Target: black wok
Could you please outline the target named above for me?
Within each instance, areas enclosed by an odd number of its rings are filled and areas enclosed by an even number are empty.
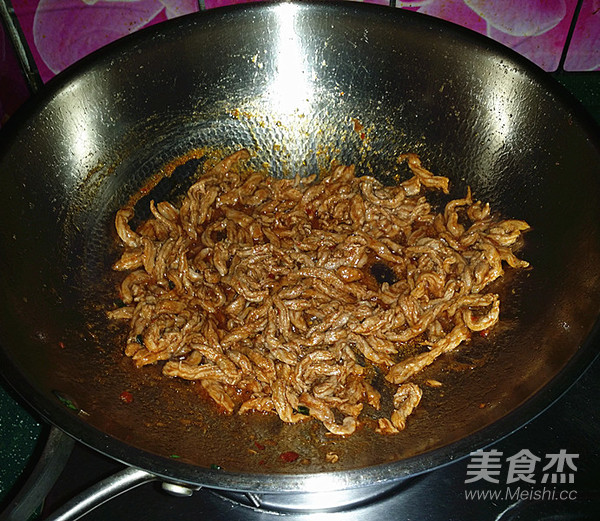
[[[578,377],[598,352],[592,340],[600,305],[600,143],[596,129],[563,90],[535,66],[494,42],[459,27],[409,12],[365,5],[301,2],[226,8],[177,19],[128,37],[83,60],[53,80],[11,120],[2,133],[0,147],[0,336],[3,373],[26,400],[51,422],[84,443],[116,459],[173,480],[227,489],[271,492],[344,489],[399,479],[448,463],[513,431],[544,409]],[[426,389],[422,404],[401,434],[385,438],[365,429],[346,439],[330,437],[314,422],[286,426],[273,416],[218,416],[188,382],[164,381],[155,367],[136,370],[122,354],[122,330],[107,321],[104,312],[114,306],[117,277],[109,268],[118,256],[112,224],[115,212],[167,162],[195,147],[226,152],[245,146],[252,152],[254,165],[270,164],[274,175],[316,172],[333,158],[390,183],[398,172],[395,157],[402,152],[419,152],[426,167],[451,179],[453,196],[463,196],[467,186],[506,217],[525,219],[532,227],[521,255],[533,269],[507,276],[510,289],[504,297],[500,323],[489,339],[478,339],[426,370],[444,386]],[[193,159],[156,187],[152,197],[172,199],[189,185],[201,161]],[[278,455],[291,449],[302,456],[293,464],[283,462]],[[326,452],[336,452],[340,459],[335,465],[324,461]],[[125,389],[135,398],[127,405],[119,397]]]

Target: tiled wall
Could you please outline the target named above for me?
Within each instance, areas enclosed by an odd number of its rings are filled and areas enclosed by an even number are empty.
[[[600,71],[600,0],[424,0],[406,1],[396,0],[396,7],[418,11],[454,22],[484,34],[514,49],[549,72],[561,68],[567,71]],[[47,81],[70,64],[107,43],[146,26],[158,23],[170,18],[204,9],[209,9],[231,4],[247,2],[249,0],[0,0],[5,3],[26,42],[42,81]],[[27,96],[28,92],[6,32],[0,32],[2,46],[0,60],[0,122],[6,119]],[[391,0],[363,0],[373,3],[389,5]]]
[[[0,127],[4,124],[6,120],[29,96],[29,91],[9,38],[2,25],[0,23]]]

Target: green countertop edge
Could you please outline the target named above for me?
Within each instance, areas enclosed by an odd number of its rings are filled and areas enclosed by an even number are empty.
[[[600,71],[596,72],[558,72],[550,74],[572,94],[587,110],[594,118],[597,123],[600,124]]]
[[[41,452],[48,429],[35,414],[22,404],[20,399],[16,397],[5,381],[0,381],[0,510],[2,510],[13,497],[16,488],[24,482],[36,460],[36,456]]]

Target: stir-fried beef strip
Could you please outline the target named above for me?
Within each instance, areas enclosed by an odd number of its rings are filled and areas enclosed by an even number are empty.
[[[529,264],[515,256],[512,249],[528,226],[524,221],[494,219],[489,205],[473,199],[470,189],[464,198],[451,201],[437,214],[423,194],[427,189],[448,192],[449,180],[426,170],[414,153],[400,156],[398,161],[407,163],[413,177],[395,186],[385,186],[370,176],[356,177],[354,167],[337,165],[320,178],[277,179],[258,172],[244,172],[239,166],[250,154],[241,149],[201,175],[177,208],[168,202],[150,203],[151,218],[133,231],[129,224],[134,212],[128,206],[117,213],[114,225],[125,249],[113,269],[127,272],[119,290],[124,306],[109,312],[110,318],[128,320],[129,330],[125,352],[138,367],[161,362],[163,375],[199,381],[210,397],[227,413],[274,412],[285,422],[297,422],[316,417],[332,434],[349,435],[356,430],[365,403],[379,411],[383,397],[373,384],[374,374],[382,374],[393,389],[393,414],[378,421],[377,431],[390,434],[404,429],[408,417],[421,401],[422,390],[410,379],[438,358],[469,340],[472,331],[488,330],[498,322],[500,303],[498,295],[488,291],[489,284],[503,275],[504,267],[523,268]],[[422,353],[406,356],[407,346],[422,345]]]

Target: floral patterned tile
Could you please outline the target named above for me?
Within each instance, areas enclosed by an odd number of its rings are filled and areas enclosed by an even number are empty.
[[[564,68],[567,71],[600,71],[600,0],[583,0],[577,21],[566,57]]]
[[[39,70],[42,81],[46,81],[74,62],[106,44],[144,27],[181,15],[199,10],[198,0],[13,0],[12,4]]]
[[[29,96],[29,91],[16,56],[8,36],[4,30],[2,24],[0,24],[0,128],[16,110]]]
[[[558,68],[577,4],[576,0],[424,0],[420,2],[398,2],[399,6],[418,6],[417,11],[454,22],[486,35],[515,50],[547,71],[553,71]]]

